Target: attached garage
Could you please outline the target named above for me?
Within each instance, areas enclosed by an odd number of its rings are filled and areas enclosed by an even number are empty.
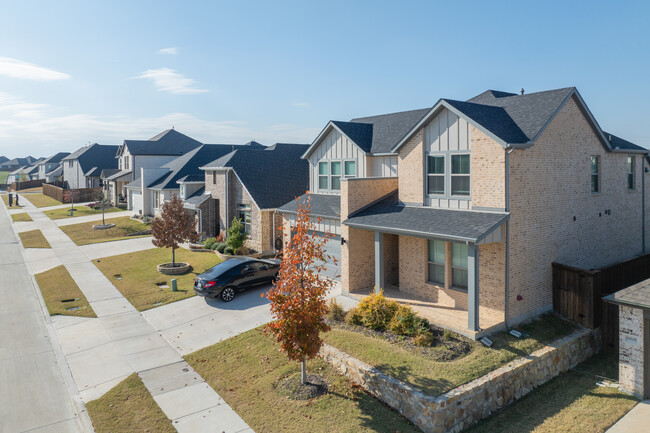
[[[143,206],[143,202],[142,195],[139,191],[129,190],[129,194],[128,199],[129,209],[137,213],[142,213]]]
[[[325,254],[335,259],[328,262],[322,262],[318,263],[316,265],[325,264],[325,269],[323,273],[327,277],[340,280],[341,252],[340,220],[321,218],[320,224],[315,217],[313,219],[314,225],[317,230],[312,231],[315,236],[325,236],[325,234],[329,232],[330,236],[325,245]],[[292,226],[295,221],[294,215],[289,219]]]

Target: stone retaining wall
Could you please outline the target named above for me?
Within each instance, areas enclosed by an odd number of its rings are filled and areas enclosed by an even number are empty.
[[[573,367],[599,351],[600,338],[597,330],[583,328],[527,356],[516,360],[484,376],[436,397],[425,394],[418,389],[385,374],[365,363],[327,344],[323,344],[320,355],[341,372],[345,374],[353,381],[400,413],[427,433],[459,432],[530,392],[531,390]]]

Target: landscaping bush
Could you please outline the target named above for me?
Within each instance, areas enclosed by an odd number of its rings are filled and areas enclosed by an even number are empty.
[[[329,306],[329,310],[327,314],[327,318],[333,321],[340,321],[338,322],[344,321],[346,317],[346,313],[342,306],[335,301],[337,300],[331,299]]]
[[[425,332],[417,335],[413,338],[413,343],[418,346],[424,347],[428,347],[432,346],[435,340],[433,333],[429,332]]]
[[[345,322],[350,325],[362,326],[363,322],[361,314],[358,308],[353,308],[346,313],[345,318]]]
[[[217,242],[216,244],[215,242],[215,247],[216,251],[222,254],[223,254],[226,248],[228,247],[226,243],[224,242]]]
[[[207,238],[203,243],[203,244],[206,249],[210,249],[213,250],[216,243],[216,239],[213,237],[209,237],[211,238]]]
[[[225,240],[226,244],[235,252],[243,246],[245,241],[248,237],[248,234],[244,230],[244,225],[240,219],[234,218],[230,226],[227,231],[227,237]]]
[[[399,305],[388,326],[389,331],[393,332],[394,334],[412,336],[427,332],[429,328],[429,321],[420,317],[408,306],[404,305]]]
[[[216,238],[216,242],[223,243],[225,240],[225,233],[222,229]]]
[[[357,307],[362,317],[363,326],[379,331],[383,331],[387,329],[389,323],[400,305],[397,302],[388,300],[384,297],[382,291],[378,294],[373,293],[373,294],[362,299]]]
[[[234,255],[234,252],[232,248],[233,247],[227,246],[224,249],[223,254],[230,255]]]

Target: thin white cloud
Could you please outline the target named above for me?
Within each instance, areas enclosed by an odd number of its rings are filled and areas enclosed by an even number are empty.
[[[166,68],[162,68],[158,69],[150,69],[144,72],[135,78],[142,79],[151,79],[159,91],[164,91],[176,94],[195,94],[208,92],[208,90],[197,88],[196,83],[193,79],[187,78],[172,69]]]
[[[0,57],[0,75],[14,78],[41,81],[65,80],[71,78],[70,75],[39,66],[17,59],[5,57]]]
[[[170,48],[165,48],[158,50],[158,52],[159,54],[176,55],[178,54],[178,49],[175,47],[168,47]]]
[[[179,131],[205,143],[244,143],[254,139],[264,144],[279,142],[310,143],[319,132],[321,128],[309,128],[291,124],[263,125],[252,125],[244,122],[232,121],[217,121],[202,119],[187,113],[171,113],[156,117],[106,116],[97,116],[89,114],[60,114],[60,108],[31,102],[15,96],[0,93],[0,155],[23,156],[29,154],[41,156],[52,154],[59,151],[73,151],[89,141],[107,144],[120,144],[125,139],[147,139],[173,126]]]

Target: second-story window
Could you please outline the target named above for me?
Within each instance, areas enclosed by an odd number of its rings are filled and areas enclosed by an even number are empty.
[[[634,175],[635,167],[635,157],[633,156],[628,156],[627,159],[627,186],[629,190],[631,190],[635,189],[635,180]]]
[[[470,154],[459,154],[457,155],[451,155],[451,195],[470,196]]]
[[[341,161],[333,161],[330,163],[331,181],[331,190],[340,190],[341,168]]]
[[[600,191],[599,183],[600,167],[600,156],[592,156],[591,159],[590,174],[591,172],[591,192],[596,193]]]
[[[345,177],[356,177],[356,161],[352,160],[350,161],[345,161],[344,164],[344,173]]]
[[[439,156],[428,156],[427,163],[427,194],[434,194],[445,195],[445,157],[441,155]]]
[[[319,173],[318,177],[319,185],[320,190],[329,190],[329,166],[328,162],[319,162],[318,167]]]

